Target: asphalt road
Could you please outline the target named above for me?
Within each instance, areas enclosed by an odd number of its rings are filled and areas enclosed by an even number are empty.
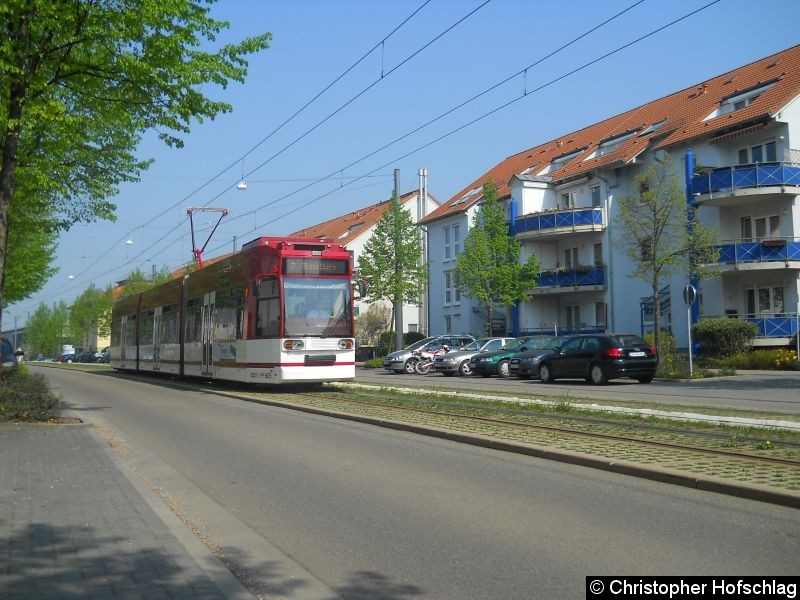
[[[796,574],[800,552],[800,521],[796,510],[440,440],[170,387],[166,381],[139,381],[53,369],[38,369],[81,414],[108,424],[118,444],[143,477],[156,482],[174,505],[185,508],[202,533],[247,530],[236,539],[216,540],[238,563],[249,565],[250,577],[288,598],[300,598],[320,581],[338,597],[359,600],[421,598],[451,599],[584,598],[586,574],[719,575],[761,575]],[[261,540],[283,557],[263,556]],[[293,576],[286,577],[280,560],[293,562]]]
[[[600,400],[606,399],[618,402],[654,403],[687,409],[703,407],[727,408],[785,415],[800,415],[800,371],[769,374],[746,372],[735,376],[681,381],[656,381],[645,385],[629,379],[612,380],[607,386],[594,386],[582,380],[559,380],[551,384],[544,384],[537,380],[520,380],[516,378],[446,377],[440,374],[418,375],[397,374],[381,369],[365,369],[359,366],[356,370],[356,382],[372,384],[452,389],[486,390],[488,394],[545,394],[557,397],[564,395],[574,398],[582,397]]]

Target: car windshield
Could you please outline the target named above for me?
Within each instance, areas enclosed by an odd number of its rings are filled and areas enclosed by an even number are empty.
[[[434,340],[436,338],[430,337],[418,341],[413,343],[404,349],[411,351],[418,349]]]
[[[525,338],[522,340],[522,344],[529,350],[545,348],[549,344],[558,339],[558,338],[551,336],[533,336],[535,337]]]
[[[507,351],[511,351],[518,350],[523,344],[522,340],[516,339],[507,343],[501,350]]]
[[[485,344],[487,340],[476,340],[461,348],[461,350],[466,351],[472,351],[479,350]]]

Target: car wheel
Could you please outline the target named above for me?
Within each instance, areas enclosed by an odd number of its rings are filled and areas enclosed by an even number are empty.
[[[509,362],[506,360],[502,360],[498,365],[497,369],[497,373],[500,378],[506,378],[510,375],[509,368]]]
[[[589,379],[592,384],[597,385],[603,385],[609,382],[605,371],[602,366],[598,363],[594,363],[590,366],[589,373]]]
[[[416,363],[419,362],[415,359],[410,359],[405,362],[404,367],[404,372],[407,374],[414,374],[416,371]]]
[[[542,383],[550,383],[554,381],[550,367],[548,363],[544,363],[539,366],[539,378]]]
[[[460,375],[465,376],[469,376],[472,372],[472,371],[469,365],[469,360],[465,360],[461,362],[461,363],[458,370]]]
[[[645,383],[643,384],[651,383],[654,377],[653,375],[647,375],[645,376],[641,376],[636,378],[639,383]]]

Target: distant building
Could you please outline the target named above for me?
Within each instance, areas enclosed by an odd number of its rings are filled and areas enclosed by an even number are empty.
[[[458,296],[452,271],[482,196],[482,184],[491,177],[506,208],[512,231],[523,243],[522,259],[535,252],[543,268],[532,300],[501,310],[493,329],[510,333],[616,331],[639,333],[652,329],[653,311],[660,310],[662,327],[672,330],[681,346],[687,346],[687,313],[681,293],[688,276],[680,274],[663,283],[657,307],[653,306],[648,285],[631,277],[632,265],[618,244],[619,230],[615,198],[633,194],[633,178],[668,152],[674,159],[674,166],[690,200],[700,207],[700,221],[719,230],[721,277],[699,281],[699,318],[726,316],[756,323],[759,345],[784,345],[796,330],[800,289],[800,48],[796,46],[514,155],[491,168],[422,220],[428,231],[431,265],[430,289],[432,334],[486,331],[486,317],[471,299]],[[686,160],[697,162],[687,182]]]

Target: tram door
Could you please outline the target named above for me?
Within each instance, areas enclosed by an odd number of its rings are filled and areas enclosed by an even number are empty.
[[[202,314],[202,330],[201,334],[202,350],[202,375],[212,375],[213,359],[214,318],[215,314],[215,291],[205,295],[203,299]]]
[[[162,339],[161,330],[161,317],[162,307],[156,307],[154,312],[153,333],[153,371],[159,371],[161,367],[160,353],[161,337]]]

